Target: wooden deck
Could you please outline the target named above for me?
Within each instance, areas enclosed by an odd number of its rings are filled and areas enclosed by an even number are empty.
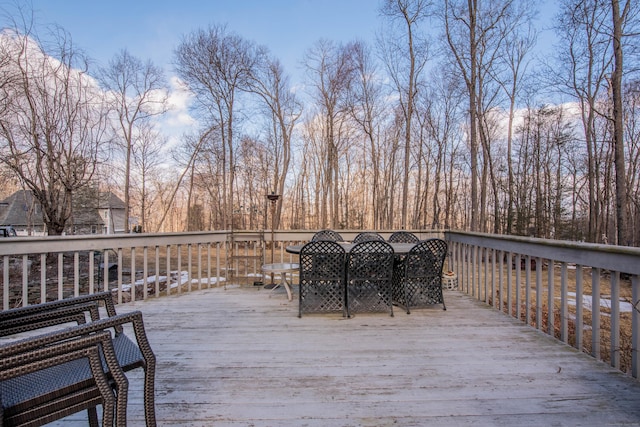
[[[118,307],[119,312],[135,309],[143,311],[148,335],[158,359],[156,391],[159,426],[463,426],[468,425],[537,426],[563,425],[570,426],[640,425],[640,383],[599,362],[456,291],[446,291],[447,312],[438,307],[413,311],[409,316],[397,307],[393,318],[385,314],[360,314],[349,320],[339,315],[309,315],[297,318],[297,298],[288,303],[285,292],[270,295],[268,290],[253,287],[214,289],[145,301]],[[141,375],[137,374],[131,380],[128,414],[129,426],[142,426]],[[53,425],[67,426],[87,425],[83,412]]]

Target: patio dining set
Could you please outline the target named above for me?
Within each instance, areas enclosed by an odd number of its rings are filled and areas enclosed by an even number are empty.
[[[288,252],[299,254],[299,318],[304,313],[320,313],[341,312],[346,318],[357,312],[388,312],[393,317],[393,305],[403,307],[409,315],[411,309],[439,304],[446,310],[442,289],[442,272],[447,252],[447,243],[440,239],[429,239],[421,241],[412,233],[405,231],[394,232],[387,241],[380,234],[373,232],[362,232],[351,242],[346,242],[338,232],[331,230],[321,230],[306,244],[286,247]]]

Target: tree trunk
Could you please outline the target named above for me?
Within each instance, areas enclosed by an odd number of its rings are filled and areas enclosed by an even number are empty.
[[[470,121],[469,119],[469,132],[471,180],[471,231],[479,231],[479,221],[478,212],[479,208],[478,193],[478,164],[477,109],[476,89],[477,77],[477,55],[476,36],[475,32],[476,28],[476,22],[477,0],[468,0],[469,14],[469,31],[470,53],[470,76],[468,84]]]
[[[624,149],[624,120],[622,100],[623,51],[621,42],[622,34],[622,25],[623,19],[620,14],[619,0],[611,0],[614,34],[613,33],[614,59],[614,68],[611,81],[612,87],[613,104],[614,148],[614,158],[616,175],[615,179],[617,234],[617,244],[624,245],[630,245],[630,237],[627,231],[627,194]]]

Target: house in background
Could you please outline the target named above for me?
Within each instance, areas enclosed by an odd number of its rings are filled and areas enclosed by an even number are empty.
[[[14,193],[0,202],[0,225],[7,226],[12,226],[16,231],[18,235],[27,236],[42,236],[47,234],[40,205],[35,199],[30,191],[24,190],[19,190]]]
[[[110,192],[96,192],[94,197],[79,197],[75,200],[71,219],[68,223],[66,234],[112,234],[125,232],[124,225],[124,218],[125,206],[123,201]],[[19,190],[0,202],[0,225],[12,226],[19,235],[28,236],[47,235],[41,207],[30,191],[26,190]]]
[[[125,233],[125,203],[117,196],[110,192],[100,192],[97,205],[99,214],[103,222],[103,227],[102,234],[110,234]]]

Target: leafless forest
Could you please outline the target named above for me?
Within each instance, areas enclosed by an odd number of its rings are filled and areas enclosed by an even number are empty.
[[[190,113],[198,121],[173,144],[158,125],[171,107],[165,71],[152,63],[122,50],[107,64],[93,67],[64,28],[42,28],[27,10],[3,9],[0,51],[0,171],[5,182],[0,197],[22,188],[32,191],[41,205],[50,234],[59,234],[67,227],[73,205],[81,199],[90,204],[90,189],[112,190],[124,199],[128,213],[147,232],[220,229],[262,229],[272,227],[267,194],[282,194],[276,208],[275,227],[287,229],[347,228],[351,229],[448,228],[639,246],[640,242],[640,3],[629,0],[559,0],[558,13],[550,23],[538,20],[538,2],[510,0],[466,1],[383,0],[376,3],[384,30],[372,42],[317,40],[300,60],[305,70],[305,85],[292,85],[289,72],[267,48],[244,38],[222,23],[213,23],[207,28],[194,28],[174,50],[174,71],[193,98]],[[542,28],[554,28],[555,42],[540,38]]]

